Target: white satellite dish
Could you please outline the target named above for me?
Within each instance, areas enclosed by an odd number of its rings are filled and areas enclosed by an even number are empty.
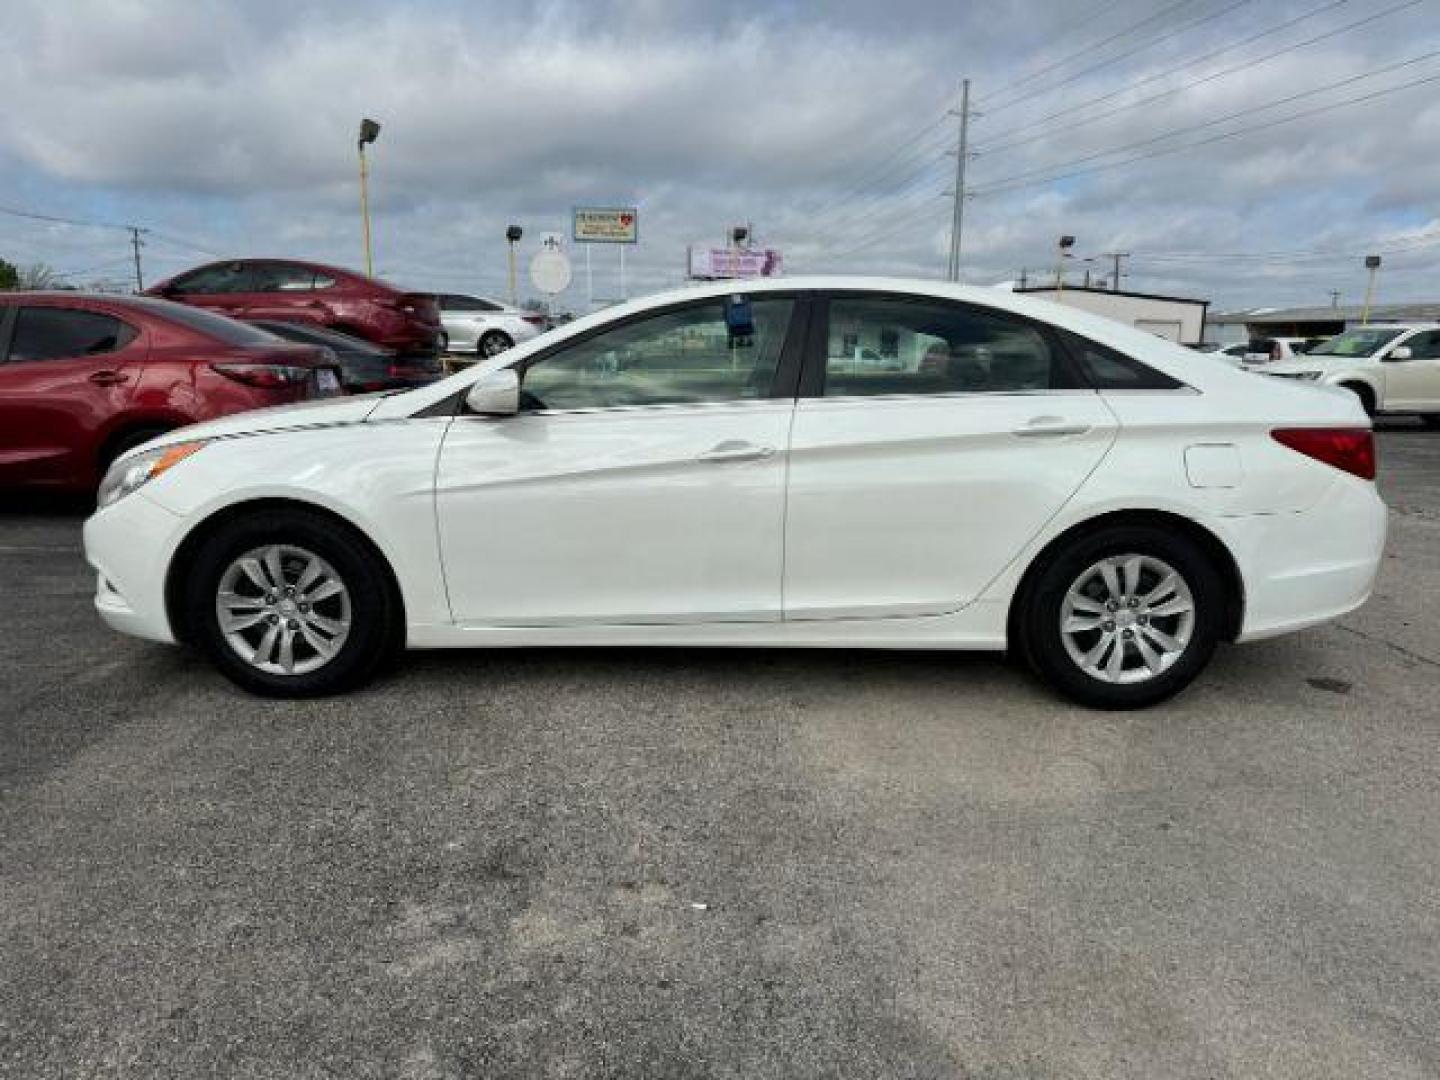
[[[569,260],[562,252],[551,249],[539,251],[532,259],[530,265],[530,277],[536,289],[543,293],[553,295],[564,291],[569,285],[572,279],[572,272]]]

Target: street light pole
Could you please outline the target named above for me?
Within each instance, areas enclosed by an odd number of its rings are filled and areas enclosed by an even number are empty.
[[[367,118],[361,121],[357,145],[359,159],[360,197],[366,271],[367,277],[374,277],[370,215],[368,203],[368,165],[364,146],[375,143],[380,131],[380,123]]]
[[[517,304],[516,255],[516,245],[523,235],[523,229],[517,225],[512,225],[507,228],[505,235],[508,247],[508,274],[509,296],[512,305]]]
[[[1055,274],[1055,286],[1057,294],[1062,293],[1064,284],[1064,268],[1063,260],[1070,256],[1069,252],[1075,243],[1075,237],[1071,235],[1060,236],[1057,246],[1057,258]]]
[[[1361,325],[1368,325],[1369,318],[1379,271],[1382,260],[1380,255],[1370,255],[1365,257],[1365,265],[1369,273],[1364,305],[1362,312]]]

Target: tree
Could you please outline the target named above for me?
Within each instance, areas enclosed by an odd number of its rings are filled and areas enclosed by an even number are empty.
[[[53,268],[43,263],[36,263],[28,266],[19,271],[17,287],[21,289],[32,290],[41,290],[59,287],[60,280]]]
[[[0,291],[14,290],[18,288],[20,279],[19,272],[15,265],[3,259],[0,259]]]

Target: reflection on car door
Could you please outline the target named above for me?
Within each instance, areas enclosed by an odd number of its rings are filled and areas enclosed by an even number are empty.
[[[1384,367],[1385,392],[1383,408],[1396,411],[1412,409],[1420,411],[1440,411],[1440,331],[1428,331],[1411,335],[1398,344],[1411,348],[1411,358],[1407,360],[1385,360]]]
[[[787,509],[784,605],[785,619],[832,619],[940,614],[972,601],[1062,506],[1099,462],[1115,438],[1115,416],[1095,391],[1080,388],[1063,352],[1046,330],[1008,316],[949,301],[873,296],[836,296],[829,301],[825,356],[809,355],[792,431]],[[887,353],[899,370],[866,370],[851,361],[857,346]]]
[[[58,305],[24,305],[0,322],[0,484],[90,482],[96,469],[97,434],[128,404],[146,355],[145,336],[110,314]],[[5,322],[10,324],[6,351]]]
[[[790,298],[766,298],[755,303],[714,300],[654,313],[563,346],[529,365],[524,375],[525,407],[519,416],[495,419],[458,415],[447,430],[437,470],[436,506],[447,587],[455,620],[469,625],[546,625],[770,621],[779,620],[783,535],[785,446],[794,405],[793,381],[798,362],[788,327],[804,308]]]

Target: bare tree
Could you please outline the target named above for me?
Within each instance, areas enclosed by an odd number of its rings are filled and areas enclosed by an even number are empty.
[[[16,288],[24,290],[38,290],[56,288],[62,284],[62,280],[57,274],[52,267],[42,263],[34,263],[20,269],[18,275]]]

